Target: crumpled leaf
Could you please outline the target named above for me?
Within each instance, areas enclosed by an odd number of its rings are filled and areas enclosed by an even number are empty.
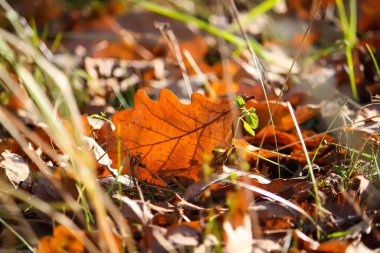
[[[111,185],[114,184],[115,180],[120,183],[127,186],[131,184],[131,181],[128,176],[124,175],[118,175],[118,170],[114,168],[110,167],[112,162],[107,153],[99,145],[93,138],[85,136],[81,136],[82,142],[85,146],[87,148],[92,151],[93,155],[97,162],[97,167],[98,177],[100,177],[100,183],[105,186],[110,182],[105,179],[108,178],[103,176],[103,175],[108,176],[108,173],[112,173],[112,180]]]
[[[163,184],[162,179],[168,179],[174,176],[181,176],[198,181],[200,167],[203,161],[204,154],[211,153],[214,148],[225,148],[229,146],[232,138],[232,115],[229,100],[223,99],[218,103],[212,102],[202,95],[196,93],[192,95],[191,104],[187,105],[180,103],[176,96],[167,89],[161,91],[159,101],[151,101],[143,90],[139,90],[134,97],[135,109],[120,111],[113,116],[112,121],[117,130],[111,131],[108,126],[103,131],[106,141],[107,151],[114,164],[121,163],[128,155],[123,172],[142,180],[146,180],[152,183]],[[131,161],[137,163],[132,170],[130,165]],[[118,139],[120,147],[118,151]]]
[[[19,183],[25,181],[29,176],[30,172],[29,167],[26,161],[20,156],[16,154],[12,153],[7,150],[5,150],[5,151],[1,153],[1,159],[3,159],[0,163],[0,168],[1,166],[4,170],[5,168],[5,173],[7,176],[9,180],[14,186],[16,188],[18,188]]]
[[[306,157],[299,140],[299,138],[289,133],[278,130],[273,131],[271,126],[268,128],[261,129],[261,131],[254,136],[249,136],[235,140],[234,144],[237,148],[246,151],[242,152],[248,161],[256,160],[260,157],[269,159],[278,157],[282,159],[293,159],[303,163],[307,163]],[[316,155],[316,162],[320,162],[319,160],[328,154],[333,149],[333,145],[324,144],[321,141],[323,136],[314,136],[310,137],[306,135],[313,132],[306,132],[303,136],[304,140],[309,152],[308,153],[310,160]],[[272,145],[272,149],[260,148],[260,144],[265,134],[264,142],[267,148],[268,148]],[[331,136],[327,135],[323,138],[329,142],[334,140]],[[275,149],[277,143],[279,150],[277,153]]]
[[[123,203],[122,208],[122,212],[129,222],[145,225],[151,220],[152,216],[150,212],[149,207],[144,203],[133,200],[125,196],[122,196],[118,194],[117,194],[113,196],[114,198],[119,200]]]

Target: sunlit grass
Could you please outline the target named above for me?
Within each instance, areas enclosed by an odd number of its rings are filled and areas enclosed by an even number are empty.
[[[276,5],[277,4],[284,1],[285,0],[265,0],[253,8],[251,9],[241,18],[240,23],[243,28],[245,28],[256,18],[264,14],[273,9]],[[234,32],[239,31],[239,25],[236,21],[231,24],[231,32]]]
[[[367,44],[366,43],[366,47],[368,51],[369,52],[374,65],[376,70],[376,72],[379,78],[380,78],[380,70],[379,65],[377,61],[373,51],[369,45]]]
[[[336,0],[339,16],[340,23],[344,39],[345,45],[345,50],[348,68],[348,71],[352,95],[355,101],[359,101],[359,98],[356,85],[354,67],[353,56],[352,52],[355,46],[357,40],[357,36],[356,34],[357,30],[356,25],[357,27],[357,0],[349,0],[349,18],[344,5],[343,0]]]
[[[223,39],[239,48],[245,48],[246,44],[245,40],[237,36],[232,33],[217,27],[204,21],[197,18],[175,10],[173,10],[158,4],[143,0],[145,1],[127,0],[141,7],[148,10],[188,24],[196,25],[199,28],[215,36]],[[249,43],[259,55],[266,60],[270,60],[269,55],[264,47],[255,40],[251,39]]]
[[[25,32],[25,28],[19,22],[20,18],[14,10],[4,1],[0,1],[1,6],[5,9],[6,15],[12,23],[17,35],[12,34],[4,30],[0,30],[2,50],[0,50],[1,57],[5,59],[20,79],[20,84],[16,83],[4,69],[0,72],[1,85],[22,101],[25,110],[49,127],[45,131],[57,147],[70,157],[70,163],[66,169],[70,173],[76,178],[79,187],[81,206],[64,190],[64,186],[58,181],[53,178],[49,169],[32,150],[28,150],[28,142],[19,131],[26,128],[19,124],[18,128],[14,120],[5,111],[0,113],[0,122],[21,146],[29,157],[46,177],[51,180],[71,209],[75,212],[81,213],[84,207],[88,228],[96,224],[98,230],[103,236],[104,241],[98,241],[96,247],[90,240],[85,240],[84,245],[92,252],[98,252],[97,248],[103,251],[117,252],[118,248],[113,237],[112,227],[109,220],[113,219],[118,222],[119,228],[123,236],[122,240],[131,252],[135,251],[134,241],[119,211],[115,206],[101,187],[94,172],[95,162],[90,153],[83,145],[80,137],[83,133],[79,110],[74,96],[72,87],[67,75],[55,66],[32,45],[31,40],[39,49],[40,43],[36,38],[32,39],[33,34]],[[48,87],[52,87],[60,92],[60,102],[67,112],[68,120],[74,126],[71,135],[63,125],[63,120],[50,99],[27,67],[30,63],[38,67],[48,79]],[[47,202],[31,197],[29,193],[22,193],[21,190],[14,191],[13,197],[21,199],[50,216],[58,222],[67,227],[76,230],[80,230],[65,214],[55,210]],[[18,54],[22,54],[33,61],[23,62],[14,56],[13,49],[17,50]],[[25,93],[19,92],[21,84],[27,92],[26,96],[20,97]],[[92,218],[93,213],[96,221]],[[2,186],[2,190],[7,189]]]

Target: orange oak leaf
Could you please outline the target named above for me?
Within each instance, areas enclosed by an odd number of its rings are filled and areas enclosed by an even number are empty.
[[[107,152],[115,167],[125,160],[123,172],[142,180],[146,180],[151,183],[162,185],[166,181],[175,176],[181,176],[198,182],[200,168],[205,154],[210,154],[214,148],[225,148],[230,145],[232,137],[232,113],[229,100],[225,99],[215,102],[208,100],[204,95],[196,93],[191,96],[191,105],[182,104],[171,91],[165,89],[160,92],[159,101],[152,101],[143,90],[139,90],[134,97],[135,105],[134,110],[124,110],[117,113],[111,119],[117,130],[111,131],[109,125],[103,132],[106,140]]]

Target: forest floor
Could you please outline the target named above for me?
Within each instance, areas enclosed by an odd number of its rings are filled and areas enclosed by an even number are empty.
[[[308,252],[372,252],[380,249],[380,171],[379,167],[380,37],[380,6],[376,0],[339,0],[185,1],[111,0],[107,1],[17,0],[0,0],[0,179],[0,252]]]

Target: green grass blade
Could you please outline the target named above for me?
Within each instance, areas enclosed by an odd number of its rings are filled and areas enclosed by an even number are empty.
[[[344,7],[343,0],[336,0],[336,3],[340,20],[340,23],[342,31],[345,37],[346,39],[347,37],[348,32],[349,28],[349,25],[347,15]]]
[[[146,1],[130,0],[129,1],[134,3],[139,6],[145,9],[156,13],[173,19],[179,21],[195,25],[199,28],[215,36],[223,39],[233,44],[239,48],[244,48],[246,45],[245,41],[239,37],[227,31],[223,30],[204,21],[189,15],[173,10],[167,8],[157,4]],[[251,39],[250,43],[253,48],[260,56],[266,60],[269,60],[269,55],[265,48],[255,40]]]
[[[264,14],[272,9],[277,4],[284,1],[285,0],[266,0],[250,10],[241,20],[241,25],[243,28],[245,27],[253,20],[257,17]],[[239,27],[235,20],[235,22],[231,25],[231,30],[229,31],[238,31],[239,29]]]
[[[346,47],[346,54],[349,76],[350,83],[352,94],[353,97],[355,101],[359,101],[359,98],[356,85],[354,69],[353,58],[352,51],[352,47],[348,45]]]
[[[374,54],[371,48],[367,43],[366,46],[366,47],[370,55],[376,70],[378,77],[380,77],[380,69],[378,63]]]
[[[356,14],[357,8],[356,0],[350,0],[349,6],[350,10],[350,19],[348,20],[347,14],[342,0],[336,0],[337,7],[339,15],[339,19],[342,31],[345,41],[345,47],[349,76],[350,84],[353,98],[357,101],[359,101],[355,79],[352,50],[354,48],[356,41],[356,34],[357,18]]]
[[[357,21],[357,0],[350,0],[350,6],[349,4],[350,12],[349,27],[350,41],[351,45],[354,45],[356,42]]]
[[[33,248],[21,235],[14,229],[4,220],[0,217],[0,223],[2,224],[14,234],[28,249],[29,250],[32,252],[34,252],[34,249]]]

